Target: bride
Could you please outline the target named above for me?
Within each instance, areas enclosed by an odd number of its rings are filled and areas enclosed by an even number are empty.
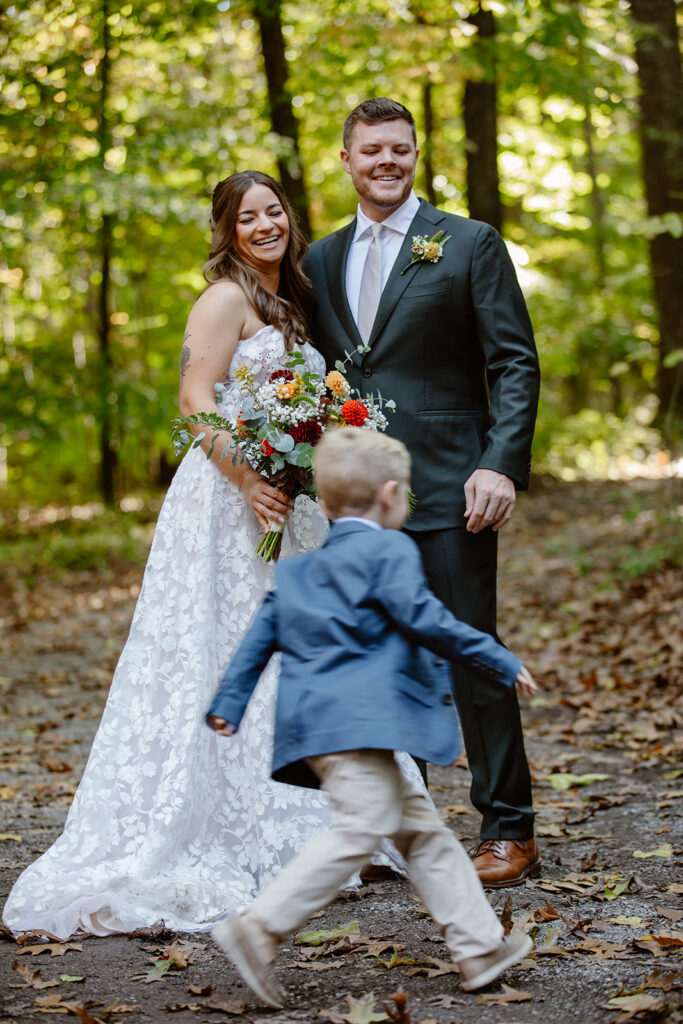
[[[204,715],[219,679],[271,582],[271,570],[254,552],[267,520],[289,518],[282,547],[283,556],[320,546],[328,524],[315,503],[301,496],[291,511],[290,500],[244,462],[209,460],[200,448],[189,450],[177,471],[160,514],[130,634],[117,667],[104,713],[61,837],[16,881],[5,906],[2,920],[16,933],[36,928],[64,938],[80,929],[99,935],[130,931],[162,921],[172,930],[208,930],[221,918],[239,912],[312,834],[328,826],[328,799],[321,793],[272,782],[269,777],[277,664],[272,661],[262,678],[237,736],[228,742],[205,726]],[[212,204],[213,247],[203,273],[209,284],[190,313],[182,348],[180,404],[182,414],[214,410],[235,421],[239,413],[239,397],[228,388],[217,406],[214,385],[218,381],[232,382],[237,369],[245,364],[259,383],[284,366],[294,346],[302,352],[309,370],[324,374],[324,359],[306,342],[305,312],[311,288],[300,267],[306,249],[280,185],[265,174],[250,171],[233,175],[215,187]]]

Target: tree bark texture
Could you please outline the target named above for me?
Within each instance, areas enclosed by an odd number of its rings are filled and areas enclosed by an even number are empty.
[[[309,202],[305,184],[299,146],[298,123],[294,113],[288,89],[288,72],[282,28],[281,0],[253,0],[253,11],[259,27],[266,80],[272,131],[285,141],[289,151],[279,153],[277,159],[279,178],[291,203],[297,214],[300,226],[306,237],[310,238]]]
[[[649,216],[656,217],[672,212],[683,216],[683,98],[675,0],[631,0],[631,9],[636,22],[636,58],[639,70],[641,120],[640,126],[644,182]],[[650,250],[654,292],[660,318],[660,336],[658,378],[658,394],[660,401],[660,421],[664,427],[672,426],[675,414],[681,412],[683,397],[683,362],[666,366],[666,360],[677,350],[683,349],[683,237],[676,238],[671,232],[663,231],[650,241]]]
[[[102,213],[99,232],[100,283],[97,306],[97,331],[100,360],[100,413],[99,434],[100,456],[100,487],[104,504],[113,505],[115,498],[115,474],[117,463],[117,454],[113,447],[112,426],[112,406],[108,400],[111,390],[110,301],[112,230],[112,214]],[[108,20],[110,12],[108,0],[102,0],[101,10],[103,55],[99,65],[101,85],[98,118],[98,141],[100,149],[100,157],[103,168],[105,155],[111,144],[111,136],[107,115],[110,73],[110,40]]]
[[[464,92],[464,120],[466,143],[467,196],[470,217],[486,222],[498,230],[502,230],[502,211],[500,199],[497,159],[497,92],[491,52],[487,45],[492,41],[495,35],[495,21],[492,11],[483,9],[480,4],[478,9],[468,20],[478,28],[478,34],[472,44],[481,49],[482,60],[487,69],[483,78],[479,80],[467,80]]]
[[[433,205],[437,206],[437,198],[433,182],[435,173],[433,162],[434,134],[434,117],[432,92],[433,86],[431,80],[427,79],[422,84],[422,98],[424,129],[425,134],[421,152],[424,178],[424,187],[428,201]]]

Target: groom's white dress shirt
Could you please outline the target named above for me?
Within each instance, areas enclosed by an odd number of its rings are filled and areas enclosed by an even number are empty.
[[[372,237],[371,229],[374,222],[363,213],[359,206],[357,213],[356,228],[349,252],[346,271],[346,286],[348,302],[354,319],[357,324],[361,282],[365,261]],[[419,200],[412,190],[409,198],[382,223],[382,288],[385,286],[409,227],[419,208]]]

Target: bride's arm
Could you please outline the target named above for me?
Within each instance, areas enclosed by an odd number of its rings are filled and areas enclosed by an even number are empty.
[[[213,386],[226,378],[230,365],[250,311],[246,298],[239,286],[231,282],[222,282],[207,289],[196,302],[189,316],[181,350],[179,408],[183,416],[208,412],[219,413]],[[262,527],[267,530],[269,520],[281,520],[289,514],[291,503],[288,498],[271,485],[244,460],[233,463],[229,453],[221,460],[221,454],[231,440],[226,431],[218,434],[211,459],[225,475],[240,487]],[[210,445],[209,431],[200,446],[207,452]],[[188,429],[197,435],[205,428],[189,424]]]

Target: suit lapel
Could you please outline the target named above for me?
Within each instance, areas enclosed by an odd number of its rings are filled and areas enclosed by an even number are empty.
[[[420,271],[422,264],[417,263],[404,273],[401,272],[410,264],[412,256],[411,248],[414,235],[426,235],[431,237],[439,228],[435,227],[445,218],[442,212],[421,199],[419,209],[410,225],[382,293],[374,324],[368,344],[372,347],[411,281]]]
[[[329,292],[332,304],[349,341],[349,349],[354,349],[354,362],[360,366],[360,355],[355,351],[357,346],[363,344],[360,336],[348,302],[346,287],[346,268],[349,251],[356,227],[356,218],[351,223],[337,232],[334,238],[334,245],[329,259],[326,263],[326,270],[328,278]]]

